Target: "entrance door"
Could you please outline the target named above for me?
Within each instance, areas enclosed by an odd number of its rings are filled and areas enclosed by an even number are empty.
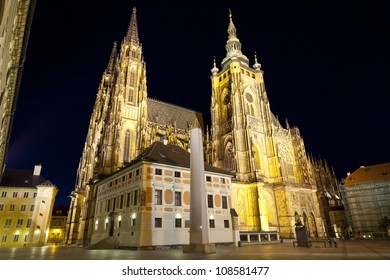
[[[113,236],[114,230],[114,221],[112,220],[110,221],[109,236]]]

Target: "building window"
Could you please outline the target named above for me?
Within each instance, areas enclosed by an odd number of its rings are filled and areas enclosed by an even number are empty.
[[[206,180],[207,182],[211,182],[211,176],[206,176]]]
[[[130,192],[128,192],[127,195],[127,199],[126,206],[127,208],[130,207]]]
[[[135,190],[134,193],[134,205],[138,205],[138,190]]]
[[[10,228],[12,223],[12,219],[6,219],[5,221],[4,228]]]
[[[174,177],[179,178],[181,177],[181,172],[177,171],[174,172]]]
[[[2,240],[3,243],[7,241],[7,236],[8,235],[4,234],[3,233]]]
[[[28,219],[27,221],[26,228],[30,228],[31,227],[32,219]]]
[[[120,209],[124,208],[123,207],[123,204],[124,196],[123,193],[120,198]]]
[[[110,210],[110,202],[111,202],[110,198],[107,202],[107,210],[105,211],[109,212]]]
[[[18,194],[18,192],[13,192],[13,196],[11,197],[16,198],[17,198]]]
[[[27,234],[26,233],[24,240],[24,242],[27,242],[28,240],[29,235]]]
[[[209,227],[211,228],[215,228],[215,220],[214,219],[210,219],[209,222]]]
[[[115,211],[116,207],[116,197],[114,197],[113,200],[113,211]]]
[[[155,190],[154,204],[157,205],[162,205],[162,190]]]
[[[176,218],[175,221],[175,228],[181,228],[182,226],[182,219],[178,218]]]
[[[181,192],[175,191],[175,206],[181,206]]]
[[[24,193],[23,197],[26,198],[28,198],[29,194],[28,192],[24,192]]]
[[[23,219],[18,219],[17,222],[16,228],[21,228],[23,223]]]
[[[136,226],[136,218],[133,218],[132,221],[131,225],[134,226]]]
[[[207,195],[207,198],[208,208],[213,208],[213,195]]]
[[[5,191],[3,191],[1,197],[6,197],[7,196],[7,192]]]
[[[155,228],[162,228],[162,218],[155,218]]]
[[[225,184],[225,178],[220,178],[220,183]]]
[[[162,169],[160,169],[156,168],[155,171],[155,175],[162,175]]]
[[[136,176],[139,176],[140,172],[140,170],[138,168],[136,171]]]
[[[121,226],[121,221],[118,221],[118,228],[122,227]]]
[[[185,228],[190,228],[190,220],[185,220]]]
[[[14,235],[14,242],[18,242],[19,238],[19,235]]]
[[[11,204],[9,210],[10,211],[14,211],[15,208],[15,204]]]
[[[25,211],[26,210],[26,206],[27,205],[23,204],[22,203],[20,211]]]
[[[124,162],[129,162],[129,158],[130,144],[130,130],[127,130],[125,135],[124,148]]]
[[[132,173],[131,171],[128,175],[128,178],[131,179],[132,177]]]
[[[229,220],[224,220],[224,228],[229,228],[230,227],[229,222]]]
[[[34,193],[33,198],[36,198],[37,197],[37,193]]]
[[[35,205],[34,204],[30,206],[30,210],[31,212],[34,211]]]
[[[2,204],[0,204],[0,211],[3,211],[4,205]]]
[[[222,208],[224,209],[228,209],[227,197],[226,196],[222,196]]]

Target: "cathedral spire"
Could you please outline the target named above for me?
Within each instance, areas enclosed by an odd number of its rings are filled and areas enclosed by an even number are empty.
[[[233,56],[242,55],[241,48],[241,44],[236,34],[237,31],[232,19],[232,13],[230,9],[229,10],[229,24],[227,32],[228,32],[228,40],[226,45],[227,55],[229,57]]]
[[[112,72],[114,67],[117,54],[117,44],[118,43],[114,42],[110,57],[109,62],[107,68],[107,72],[110,73]]]
[[[126,38],[127,41],[131,41],[136,44],[139,44],[138,29],[137,24],[136,9],[134,6],[129,26]]]
[[[249,61],[246,56],[242,54],[241,48],[241,44],[238,38],[237,37],[237,31],[232,18],[232,13],[230,9],[229,10],[229,25],[227,30],[228,34],[228,39],[225,47],[227,52],[225,57],[222,62],[223,70],[228,65],[227,63],[232,60],[238,59],[247,66]]]

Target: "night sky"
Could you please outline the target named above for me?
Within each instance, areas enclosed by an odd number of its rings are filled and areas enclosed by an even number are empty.
[[[250,65],[254,64],[253,54],[255,50],[264,72],[265,83],[272,111],[284,126],[286,117],[291,126],[298,126],[304,139],[307,152],[326,159],[340,180],[358,167],[390,162],[390,113],[389,106],[390,84],[390,6],[389,1],[341,1],[286,1],[181,1],[158,1],[162,4],[149,4],[145,1],[116,0],[110,1],[50,1],[38,0],[36,6],[7,159],[7,168],[32,169],[35,164],[42,164],[42,175],[58,186],[60,190],[55,204],[69,204],[68,194],[74,189],[78,164],[82,151],[101,75],[106,67],[114,41],[120,44],[126,34],[133,7],[137,8],[138,30],[147,67],[147,84],[149,97],[209,114],[211,95],[211,70],[215,55],[218,68],[226,53],[227,29],[229,21],[228,8],[232,10],[234,22],[243,52],[250,60]]]

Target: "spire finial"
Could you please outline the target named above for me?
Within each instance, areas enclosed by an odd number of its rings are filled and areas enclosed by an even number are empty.
[[[229,11],[229,18],[232,19],[232,13],[230,8],[228,9]]]
[[[213,66],[214,66],[211,70],[211,71],[214,77],[215,76],[218,74],[219,70],[216,66],[216,58],[214,55]]]
[[[255,65],[254,63],[253,67],[255,70],[260,70],[261,66],[262,65],[258,63],[257,58],[257,54],[255,50],[254,55]]]
[[[132,12],[133,10],[132,14],[126,38],[127,41],[131,41],[135,43],[135,44],[139,44],[138,30],[137,23],[136,10],[137,12],[136,7],[133,7]]]
[[[109,73],[113,71],[113,68],[114,66],[117,53],[117,45],[116,40],[113,44],[113,46],[110,57],[107,69],[107,73],[108,71]]]

